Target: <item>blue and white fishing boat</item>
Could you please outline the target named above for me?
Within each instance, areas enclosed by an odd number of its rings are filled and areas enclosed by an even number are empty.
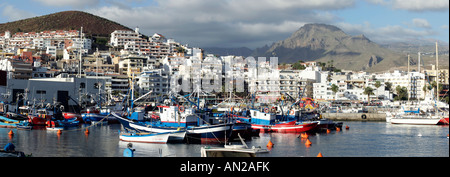
[[[119,137],[121,141],[130,142],[148,143],[152,143],[165,144],[168,142],[169,138],[170,132],[166,132],[168,133],[121,133]]]
[[[84,122],[99,122],[105,119],[106,116],[108,116],[108,114],[105,114],[103,113],[98,109],[94,107],[93,108],[89,108],[82,112],[81,115]]]

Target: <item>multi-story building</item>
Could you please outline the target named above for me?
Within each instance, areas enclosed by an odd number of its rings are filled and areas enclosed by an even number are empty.
[[[136,55],[127,55],[129,56],[122,57],[118,63],[119,65],[119,74],[123,75],[127,75],[130,78],[134,76],[139,76],[143,70],[144,65],[144,63],[146,67],[147,59],[147,57],[140,56]]]
[[[396,70],[392,73],[386,73],[375,75],[375,78],[378,80],[384,81],[382,85],[386,85],[384,83],[388,82],[392,84],[392,88],[394,92],[397,87],[397,86],[404,87],[408,89],[409,98],[416,99],[424,99],[425,97],[425,92],[423,91],[423,87],[424,87],[426,82],[424,73],[414,72],[409,72],[409,73]]]
[[[131,42],[132,43],[139,44],[145,42],[147,42],[147,40],[143,38],[142,37],[139,32],[139,28],[136,28],[135,31],[127,30],[115,30],[115,31],[111,33],[110,41],[109,44],[114,47],[120,48],[124,48],[126,44]]]
[[[8,79],[24,79],[26,80],[31,78],[32,76],[33,68],[32,63],[26,62],[22,60],[14,59],[3,59],[1,60],[0,61],[0,70],[7,71],[9,76]]]
[[[6,31],[2,37],[0,37],[0,46],[3,48],[10,48],[14,47],[25,48],[32,48],[36,49],[43,50],[47,49],[47,47],[56,47],[62,50],[65,46],[65,39],[74,40],[74,44],[83,46],[83,49],[89,50],[91,47],[91,43],[92,43],[90,39],[81,39],[79,31],[75,30],[66,31],[60,30],[55,31],[31,32],[26,33],[22,32],[15,33],[14,35],[11,35],[9,31]]]
[[[140,89],[140,94],[142,95],[147,93],[151,91],[152,92],[150,96],[153,96],[153,98],[167,94],[169,91],[169,83],[170,81],[168,73],[163,69],[154,69],[146,67],[139,77],[139,81],[137,83]]]

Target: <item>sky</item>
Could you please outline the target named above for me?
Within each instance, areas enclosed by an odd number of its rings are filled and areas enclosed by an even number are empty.
[[[417,42],[425,40],[449,42],[449,0],[443,0],[1,0],[0,5],[0,23],[4,23],[32,17],[70,10],[80,10],[112,20],[131,28],[139,27],[142,34],[149,35],[158,33],[192,47],[225,47],[248,47],[252,49],[286,39],[305,24],[312,23],[321,23],[334,25],[340,28],[349,35],[358,35],[363,34],[371,40],[378,43],[413,41]]]

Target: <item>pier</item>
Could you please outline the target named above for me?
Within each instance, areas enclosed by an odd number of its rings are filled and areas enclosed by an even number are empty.
[[[339,121],[386,121],[386,114],[384,113],[322,113],[322,118]]]

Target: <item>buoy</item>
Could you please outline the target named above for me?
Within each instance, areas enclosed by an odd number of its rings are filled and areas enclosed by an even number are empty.
[[[316,156],[319,157],[323,157],[322,153],[318,152],[320,153]]]
[[[347,125],[346,128],[348,130],[351,128]]]
[[[301,136],[302,139],[307,139],[309,136],[308,137],[307,133],[302,133]]]
[[[86,127],[85,134],[86,135],[88,135],[90,133],[88,129]]]
[[[267,145],[267,147],[272,148],[274,145],[270,140]]]
[[[7,134],[11,136],[14,135],[13,131],[11,129],[10,132]]]
[[[59,130],[57,132],[58,135],[62,134],[62,132],[63,131]]]
[[[339,132],[340,130],[340,128],[338,127],[336,127],[336,131]]]
[[[312,144],[310,140],[308,138],[305,144],[307,146],[311,146]]]
[[[331,130],[329,129],[327,129],[327,134],[331,133]]]

